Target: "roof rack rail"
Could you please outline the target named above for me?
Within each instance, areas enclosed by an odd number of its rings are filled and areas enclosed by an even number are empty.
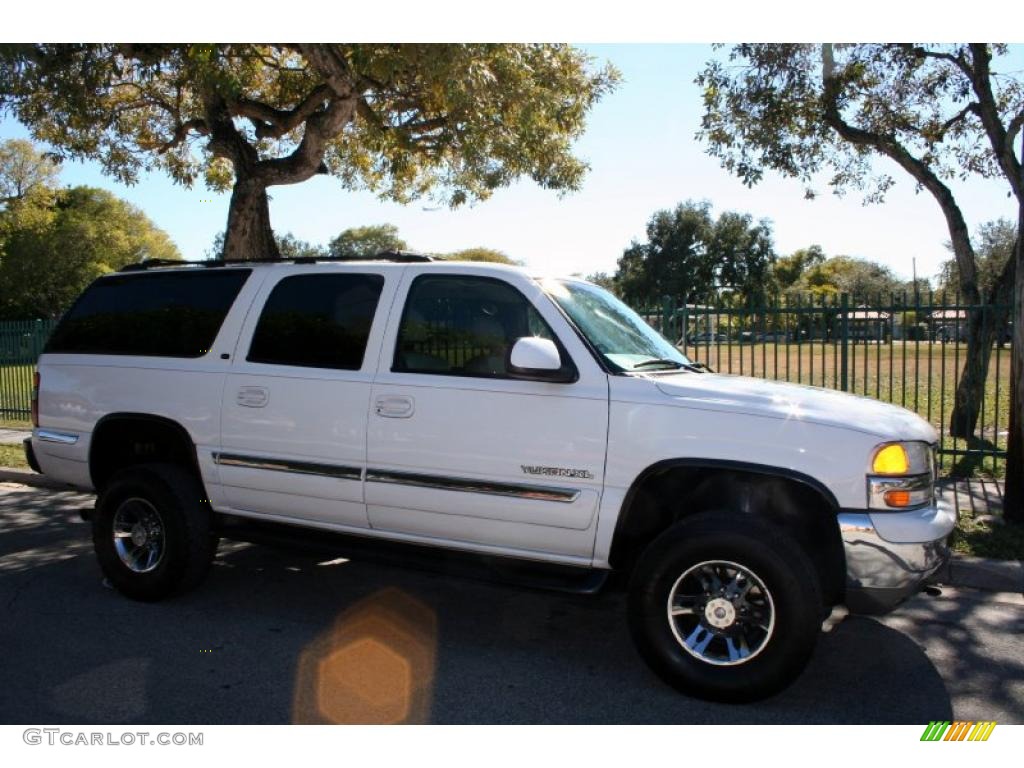
[[[150,269],[186,266],[212,268],[235,265],[290,263],[299,264],[309,264],[329,262],[388,261],[400,263],[418,263],[434,261],[433,257],[419,253],[395,250],[396,251],[383,251],[369,257],[352,255],[340,256],[308,256],[252,259],[236,259],[184,260],[152,259],[127,265],[121,268],[119,272],[129,272],[146,271]]]

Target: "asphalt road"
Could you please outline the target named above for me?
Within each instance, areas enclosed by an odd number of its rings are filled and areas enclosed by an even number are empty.
[[[0,723],[244,723],[337,722],[530,723],[926,723],[931,720],[960,719],[1024,724],[1024,599],[1019,595],[944,589],[941,597],[919,595],[883,620],[847,616],[823,635],[810,667],[792,688],[770,700],[747,706],[712,705],[677,694],[651,674],[633,650],[624,622],[623,596],[616,592],[588,597],[532,590],[371,563],[343,561],[236,543],[223,545],[209,580],[197,592],[159,604],[133,603],[104,586],[92,555],[88,524],[79,521],[77,510],[93,503],[88,495],[0,484]]]

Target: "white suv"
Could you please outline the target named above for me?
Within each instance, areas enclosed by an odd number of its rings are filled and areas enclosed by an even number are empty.
[[[629,575],[629,623],[641,655],[667,682],[692,695],[729,701],[753,700],[781,689],[805,667],[829,607],[844,602],[855,612],[888,611],[942,564],[955,517],[934,497],[934,428],[910,411],[837,392],[702,371],[611,294],[582,280],[533,278],[519,269],[487,264],[447,263],[401,253],[361,262],[298,261],[267,263],[142,264],[94,281],[64,317],[39,362],[36,430],[26,448],[33,467],[51,477],[99,492],[91,526],[102,571],[115,587],[132,598],[153,601],[195,586],[207,574],[218,540],[254,521],[283,532],[312,531],[322,540],[336,533],[561,566],[588,578],[614,569]]]

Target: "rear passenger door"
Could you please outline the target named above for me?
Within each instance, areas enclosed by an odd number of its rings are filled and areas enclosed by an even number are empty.
[[[229,505],[239,513],[358,528],[368,527],[360,477],[365,465],[365,439],[371,385],[386,314],[391,299],[387,270],[368,269],[356,271],[310,267],[308,271],[291,272],[267,279],[242,331],[223,395],[221,448],[215,460]]]

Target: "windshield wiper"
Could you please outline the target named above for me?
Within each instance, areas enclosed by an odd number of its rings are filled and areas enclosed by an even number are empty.
[[[711,370],[701,363],[683,363],[679,361],[665,358],[655,358],[634,365],[630,370],[636,370],[656,365],[670,365],[674,366],[676,370],[685,370],[700,373]]]
[[[635,364],[631,370],[637,370],[639,369],[657,365],[671,365],[678,369],[681,368],[689,368],[688,365],[679,361],[665,358],[655,358]]]

